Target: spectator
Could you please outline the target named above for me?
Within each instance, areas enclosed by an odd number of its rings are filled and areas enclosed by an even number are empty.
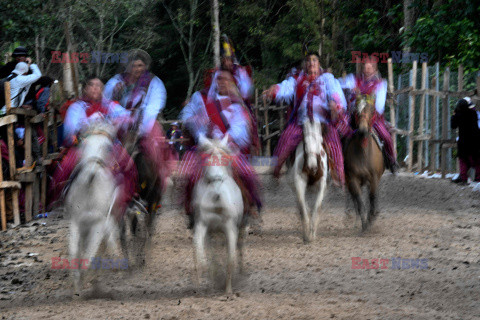
[[[47,76],[43,76],[35,83],[40,85],[40,88],[36,91],[35,98],[35,108],[38,113],[43,113],[48,110],[48,106],[50,101],[51,86],[54,82],[55,81],[51,78]]]
[[[2,67],[0,69],[0,78],[2,79],[8,77],[12,72],[15,68],[16,65],[20,62],[26,62],[27,56],[27,49],[24,47],[20,46],[15,49],[12,54],[12,61],[9,62]]]
[[[480,131],[478,123],[478,115],[475,109],[475,106],[469,97],[458,100],[454,113],[451,118],[451,128],[454,129],[458,128],[457,149],[460,168],[460,174],[458,178],[451,181],[455,183],[466,184],[468,181],[468,171],[471,167],[475,169],[475,182],[480,182]]]
[[[179,126],[178,122],[173,122],[170,129],[168,130],[167,135],[167,139],[180,139],[182,136],[182,132],[179,128]],[[178,155],[181,151],[183,146],[182,145],[180,142],[181,141],[171,142],[170,140],[169,144],[174,146],[174,148]]]
[[[41,76],[41,72],[36,64],[31,64],[31,60],[26,59],[28,63],[24,62],[19,62],[13,71],[11,76],[9,76],[10,80],[11,92],[11,107],[14,108],[21,106],[27,108],[27,106],[23,106],[23,103],[26,96],[31,85],[38,80]],[[27,74],[30,69],[32,70],[32,74],[27,76]],[[7,106],[3,106],[2,112],[5,112]]]

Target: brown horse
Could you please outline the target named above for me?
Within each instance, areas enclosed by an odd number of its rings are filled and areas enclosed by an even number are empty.
[[[347,141],[344,150],[344,164],[347,188],[353,200],[356,212],[360,216],[362,223],[362,231],[365,231],[377,216],[376,199],[377,189],[382,175],[385,169],[382,151],[371,131],[372,120],[375,110],[374,100],[364,96],[358,96],[357,103],[353,114],[355,121],[355,132],[351,138]],[[362,187],[368,184],[369,190],[370,209],[366,218],[362,213],[363,209],[363,205],[361,197],[362,193]]]

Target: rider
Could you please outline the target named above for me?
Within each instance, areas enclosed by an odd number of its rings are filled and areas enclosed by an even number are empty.
[[[320,122],[326,126],[323,135],[333,179],[343,185],[345,181],[344,174],[342,148],[339,134],[347,137],[351,132],[345,117],[346,101],[342,90],[337,80],[330,74],[321,69],[319,55],[313,52],[305,56],[304,70],[292,75],[279,84],[272,86],[263,93],[267,98],[274,99],[278,102],[283,100],[289,104],[293,100],[294,108],[288,121],[286,128],[281,135],[274,153],[278,158],[274,172],[274,176],[278,178],[283,164],[303,139],[303,131],[302,124],[309,119]]]
[[[129,53],[127,65],[124,73],[118,74],[111,78],[107,83],[105,87],[104,96],[108,99],[118,101],[125,109],[138,112],[131,112],[135,122],[140,121],[139,131],[140,137],[140,145],[147,158],[155,164],[157,174],[165,188],[166,180],[172,170],[169,168],[172,155],[166,142],[163,130],[156,120],[158,115],[165,106],[167,97],[166,89],[162,81],[156,76],[149,71],[151,60],[149,54],[142,50],[134,50]]]
[[[130,117],[130,113],[117,103],[102,97],[103,85],[102,81],[96,77],[90,77],[84,82],[82,95],[77,101],[70,105],[65,117],[64,126],[64,146],[69,149],[54,173],[51,189],[51,193],[54,197],[53,201],[57,199],[69,178],[80,158],[80,151],[77,147],[78,142],[77,139],[78,134],[94,121],[105,118],[113,120],[118,123],[122,123]],[[132,160],[126,151],[115,138],[114,147],[112,151],[112,157],[107,165],[111,167],[118,184],[124,186],[119,202],[122,213],[135,191],[137,173]]]
[[[384,113],[387,90],[387,85],[386,81],[382,79],[378,71],[377,64],[372,61],[368,61],[362,65],[362,73],[355,77],[352,73],[339,81],[343,89],[351,89],[350,105],[355,105],[357,95],[365,95],[373,97],[375,100],[375,107],[376,111],[372,121],[373,121],[372,126],[380,139],[383,143],[385,152],[387,159],[387,166],[394,174],[398,169],[398,164],[396,160],[396,153],[393,147],[392,138],[384,119]]]
[[[243,100],[240,95],[230,72],[223,70],[215,71],[211,85],[207,90],[198,91],[193,94],[191,100],[182,111],[180,117],[189,131],[197,144],[200,136],[204,135],[208,137],[221,139],[228,133],[229,146],[233,153],[232,165],[234,176],[238,176],[244,184],[250,203],[256,204],[260,212],[262,204],[258,195],[258,180],[254,171],[244,155],[251,146],[251,136],[249,112],[243,105]],[[188,179],[185,205],[187,214],[190,220],[189,228],[193,228],[193,209],[191,205],[193,187],[200,177],[202,172],[200,156],[196,151],[195,147],[185,153],[179,173]]]

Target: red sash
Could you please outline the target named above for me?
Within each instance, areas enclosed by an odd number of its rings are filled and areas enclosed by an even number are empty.
[[[207,94],[205,92],[201,92],[202,97],[204,102],[208,117],[209,117],[210,121],[214,124],[225,134],[227,131],[229,127],[228,123],[222,114],[221,115],[222,108],[220,104],[217,100],[213,101],[212,100],[207,98]]]
[[[86,112],[87,118],[94,114],[98,112],[104,115],[107,115],[108,113],[108,108],[102,105],[102,101],[98,102],[91,102],[83,100],[87,103],[87,107]]]

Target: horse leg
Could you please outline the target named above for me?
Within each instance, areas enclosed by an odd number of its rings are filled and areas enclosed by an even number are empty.
[[[207,267],[207,263],[205,249],[205,244],[207,232],[207,227],[202,221],[198,221],[195,225],[194,235],[193,238],[195,249],[195,264],[197,276],[197,282],[199,285],[203,274]]]
[[[242,224],[239,229],[238,240],[237,246],[238,252],[238,256],[239,272],[242,273],[244,272],[243,255],[243,251],[244,243],[247,233],[246,228],[246,224],[242,222]]]
[[[312,213],[311,227],[311,236],[312,240],[315,240],[320,216],[319,211],[321,210],[321,206],[323,199],[325,195],[326,185],[326,179],[322,177],[322,178],[319,182],[319,189]]]
[[[367,228],[367,222],[363,214],[362,213],[362,208],[363,206],[361,198],[361,187],[359,181],[355,180],[356,181],[350,181],[349,185],[348,183],[348,188],[352,198],[357,215],[361,218],[362,226],[362,231],[365,231]]]
[[[70,256],[71,260],[79,258],[80,240],[80,231],[78,226],[76,222],[72,222],[70,230]],[[80,288],[81,282],[80,268],[78,268],[73,270],[74,294],[79,296],[81,287]]]
[[[370,183],[369,197],[370,203],[369,217],[368,218],[369,222],[373,222],[376,218],[377,217],[376,198],[376,190],[378,186],[378,182],[379,181],[375,180]]]
[[[238,230],[236,225],[230,221],[226,226],[227,250],[227,263],[226,286],[226,294],[232,294],[232,280],[235,267],[236,263],[236,251],[238,240]]]
[[[310,219],[306,202],[305,196],[307,185],[307,181],[299,174],[296,171],[294,174],[296,177],[294,181],[295,188],[296,190],[299,207],[300,208],[303,227],[303,237],[305,243],[311,242],[310,231],[309,232],[310,226]]]
[[[85,250],[85,255],[89,260],[90,262],[94,261],[96,255],[101,243],[102,243],[104,237],[104,233],[105,231],[103,223],[97,223],[90,229],[86,243]]]

